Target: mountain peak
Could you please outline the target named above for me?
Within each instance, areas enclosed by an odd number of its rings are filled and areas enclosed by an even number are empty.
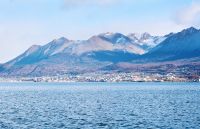
[[[131,33],[127,36],[130,37],[132,38],[130,39],[141,40],[145,40],[150,38],[151,37],[152,37],[149,33],[145,32],[143,33],[139,34],[141,33]]]
[[[115,34],[112,32],[105,32],[107,33],[102,33],[98,35],[100,36],[109,36]]]
[[[135,41],[136,41],[140,40],[141,36],[141,34],[139,33],[131,33],[127,35],[128,37]]]
[[[68,38],[62,37],[61,38],[55,39],[47,45],[53,46],[57,46],[62,45],[70,41],[71,40],[66,39]]]
[[[145,40],[151,38],[149,37],[153,37],[148,33],[146,32],[142,34],[140,39]]]
[[[130,38],[120,33],[112,33],[108,32],[110,33],[103,33],[98,35],[99,37],[110,42],[115,43],[124,43],[131,42],[131,39],[128,39]]]
[[[181,31],[187,34],[191,34],[194,33],[199,32],[199,30],[193,27],[189,27],[191,28],[183,29],[185,30]]]
[[[171,32],[171,33],[165,35],[164,37],[169,37],[174,35],[176,33]]]
[[[100,37],[95,35],[95,36],[90,37],[88,40],[89,41],[95,41],[101,39]]]
[[[32,52],[40,48],[42,46],[38,45],[33,45],[26,51],[28,52]]]
[[[66,42],[70,40],[64,37],[60,37],[60,38],[54,40],[54,41],[59,42]]]
[[[195,27],[191,26],[192,27],[185,29],[188,30],[197,30]]]
[[[112,32],[105,32],[107,33],[102,33],[97,36],[107,38],[109,39],[115,37],[126,37],[122,34],[117,32],[116,33]]]
[[[25,52],[25,56],[27,56],[35,52],[41,48],[41,46],[39,45],[33,45],[26,51]]]

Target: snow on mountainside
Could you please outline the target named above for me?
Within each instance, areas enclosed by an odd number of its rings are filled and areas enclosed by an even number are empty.
[[[100,37],[102,39],[112,43],[113,49],[114,50],[121,50],[129,52],[136,54],[140,54],[140,55],[145,53],[145,50],[140,46],[133,41],[133,40],[126,36],[122,34],[118,33],[104,33],[97,36]]]
[[[59,73],[75,72],[96,70],[111,64],[123,61],[129,61],[136,57],[145,53],[146,51],[140,45],[136,43],[130,38],[122,34],[118,33],[103,33],[98,35],[93,36],[87,40],[69,40],[63,37],[54,40],[47,44],[43,46],[35,45],[31,46],[28,50],[14,59],[4,64],[0,68],[0,74],[7,76],[9,75],[13,76],[18,75],[36,75],[38,76],[43,75],[47,75]]]
[[[168,36],[152,36],[148,33],[146,32],[142,34],[136,33],[132,33],[127,36],[134,41],[134,42],[140,46],[147,52],[152,48],[156,46],[160,43],[164,41],[167,37]]]
[[[35,63],[33,62],[38,61],[49,57],[58,54],[63,54],[63,53],[71,55],[75,55],[79,56],[85,53],[87,53],[97,51],[112,51],[119,50],[129,52],[135,54],[144,54],[145,52],[139,45],[134,43],[131,39],[119,33],[110,33],[109,35],[107,34],[102,34],[95,36],[93,36],[87,40],[83,40],[77,41],[73,40],[69,40],[63,37],[58,39],[56,39],[47,44],[43,46],[34,45],[31,47],[25,52],[24,53],[13,60],[7,63],[9,66],[18,63],[19,65],[19,62],[23,64],[26,62],[26,63],[30,62]]]
[[[144,54],[144,50],[138,45],[133,43],[132,40],[125,36],[119,33],[110,33],[109,35],[107,34],[102,34],[94,36],[93,36],[87,40],[75,41],[68,41],[68,46],[66,43],[62,45],[62,49],[58,49],[61,50],[55,53],[49,52],[53,55],[59,53],[67,53],[75,55],[80,55],[88,52],[95,51],[107,51],[120,50],[127,51],[131,53],[138,54]]]
[[[43,54],[47,56],[51,56],[59,53],[62,53],[67,46],[68,48],[71,44],[75,43],[71,40],[69,40],[63,37],[62,37],[58,39],[56,39],[46,45],[42,46],[42,48],[41,48],[43,52]]]
[[[48,56],[52,56],[56,54],[63,53],[67,53],[73,55],[81,55],[81,54],[93,51],[107,51],[120,50],[125,51],[136,54],[144,54],[145,51],[137,44],[136,44],[129,38],[119,33],[108,33],[110,34],[106,33],[105,34],[101,34],[96,36],[93,36],[87,40],[78,40],[80,41],[73,40],[69,40],[63,37],[59,39],[54,40],[46,45],[41,47],[42,50],[44,55]]]
[[[63,37],[54,40],[44,46],[34,45],[22,54],[14,59],[0,66],[0,75],[7,76],[28,76],[28,75],[32,76],[53,75],[69,73],[83,72],[92,72],[100,70],[105,67],[117,64],[117,63],[124,62],[135,63],[133,62],[141,63],[139,62],[146,63],[154,61],[166,61],[178,59],[187,59],[195,57],[200,57],[200,30],[193,28],[189,28],[177,33],[171,33],[165,36],[152,36],[147,33],[139,34],[133,33],[127,36],[119,33],[104,33],[97,35],[93,36],[87,40],[70,40]]]
[[[99,37],[103,39],[113,43],[114,44],[120,43],[121,44],[126,44],[132,42],[131,39],[124,35],[119,33],[114,33],[106,32],[108,33],[103,33],[98,35]]]
[[[101,34],[94,36],[93,36],[87,40],[81,40],[77,41],[73,40],[69,40],[63,37],[54,40],[47,44],[43,46],[35,45],[31,46],[29,49],[19,56],[12,60],[4,64],[4,68],[7,69],[11,68],[13,66],[19,66],[28,65],[40,62],[40,61],[47,60],[57,55],[61,55],[65,54],[67,58],[68,57],[75,58],[79,61],[83,54],[84,55],[88,55],[84,53],[86,53],[91,54],[97,52],[99,52],[95,54],[97,54],[102,51],[106,53],[112,54],[116,55],[114,57],[118,58],[123,59],[123,54],[121,57],[121,51],[126,52],[131,54],[129,55],[140,55],[145,53],[145,52],[140,46],[136,44],[129,38],[119,33],[112,33],[108,34]]]
[[[103,33],[105,34],[101,34],[94,36],[93,36],[89,39],[85,41],[81,41],[81,42],[75,45],[73,45],[66,49],[66,51],[69,51],[71,48],[71,53],[74,54],[80,55],[88,52],[97,51],[111,51],[120,50],[129,52],[135,54],[144,54],[145,51],[138,45],[133,43],[132,40],[125,36],[119,33]]]

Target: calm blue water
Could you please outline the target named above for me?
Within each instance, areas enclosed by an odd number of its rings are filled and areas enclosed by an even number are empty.
[[[54,129],[58,128],[81,129],[130,129],[134,128],[171,129],[200,129],[200,83],[116,83],[59,83],[0,83],[0,129]]]

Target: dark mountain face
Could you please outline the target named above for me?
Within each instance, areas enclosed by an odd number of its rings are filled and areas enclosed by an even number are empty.
[[[78,73],[93,72],[98,70],[99,68],[107,65],[111,63],[97,61],[91,58],[89,58],[86,56],[68,55],[70,54],[64,53],[62,54],[58,54],[41,59],[40,60],[33,63],[26,63],[28,64],[23,63],[23,64],[20,62],[18,63],[11,66],[4,65],[2,68],[1,75],[6,76],[43,76],[60,75],[68,73]],[[25,59],[21,60],[24,61],[25,61]]]
[[[8,66],[6,63],[3,68],[1,66],[1,70],[4,76],[38,76],[53,75],[71,73],[93,72],[97,71],[103,67],[113,64],[121,62],[126,62],[131,60],[135,57],[138,55],[136,55],[128,52],[117,50],[115,51],[97,51],[85,53],[81,55],[71,55],[67,53],[57,54],[52,56],[48,56],[42,57],[41,54],[35,53],[35,52],[12,65],[8,63]],[[24,56],[20,56],[19,58],[20,58]]]
[[[192,27],[184,30],[178,33],[172,35],[164,41],[150,51],[146,54],[140,57],[148,60],[157,61],[161,61],[172,60],[189,58],[196,57],[200,56],[200,31]]]
[[[3,71],[3,66],[4,65],[0,64],[0,72]]]

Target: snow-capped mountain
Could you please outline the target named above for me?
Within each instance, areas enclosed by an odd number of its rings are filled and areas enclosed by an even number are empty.
[[[137,44],[147,52],[152,48],[156,46],[160,43],[164,41],[167,37],[168,36],[153,36],[146,32],[142,34],[136,33],[132,33],[127,36],[131,39],[132,39],[132,42],[133,40],[135,44]]]
[[[159,61],[166,61],[180,59],[184,59],[196,57],[200,57],[200,31],[192,27],[182,31],[178,33],[171,33],[165,36],[151,36],[150,34],[146,33],[141,34],[133,33],[127,36],[119,33],[104,33],[97,35],[93,36],[86,40],[70,40],[66,38],[62,37],[54,40],[43,46],[37,45],[33,45],[25,52],[14,59],[0,66],[0,75],[9,76],[32,76],[53,75],[69,73],[84,72],[93,72],[98,71],[107,66],[110,66],[122,62],[137,63],[141,62],[143,63]]]
[[[87,40],[81,40],[77,41],[73,40],[69,40],[66,38],[62,37],[58,39],[56,39],[47,44],[43,46],[35,45],[32,46],[26,51],[24,53],[13,60],[5,64],[9,64],[6,66],[9,67],[15,64],[24,64],[33,63],[52,56],[59,54],[64,54],[76,56],[80,56],[86,53],[90,53],[100,51],[122,51],[134,54],[138,54],[140,55],[145,53],[145,52],[140,46],[136,44],[129,38],[119,33],[107,33],[103,34],[100,34],[96,36],[93,36]]]
[[[57,71],[58,73],[62,72],[63,73],[71,71],[72,72],[79,71],[83,71],[88,69],[88,65],[93,70],[94,70],[108,64],[121,61],[128,61],[137,55],[140,55],[144,53],[144,51],[139,45],[135,44],[132,40],[125,36],[119,33],[113,33],[109,35],[107,34],[100,34],[92,37],[87,40],[79,40],[77,41],[73,40],[69,40],[63,37],[58,39],[56,39],[43,46],[35,45],[31,46],[29,49],[19,56],[12,60],[4,64],[1,68],[3,68],[4,73],[8,73],[8,70],[11,75],[13,74],[22,75],[30,74],[33,75],[38,75],[38,71],[40,71],[40,74],[51,74]],[[53,68],[57,68],[56,70]]]
[[[72,54],[81,55],[81,54],[93,51],[109,51],[120,50],[127,51],[134,54],[143,54],[144,52],[144,50],[139,46],[135,44],[133,44],[127,37],[126,42],[124,38],[123,40],[122,37],[118,35],[118,37],[114,34],[113,33],[113,38],[109,38],[105,37],[101,34],[100,35],[94,36],[93,36],[89,39],[85,41],[82,41],[77,44],[74,44],[66,49],[67,52],[71,51]]]

